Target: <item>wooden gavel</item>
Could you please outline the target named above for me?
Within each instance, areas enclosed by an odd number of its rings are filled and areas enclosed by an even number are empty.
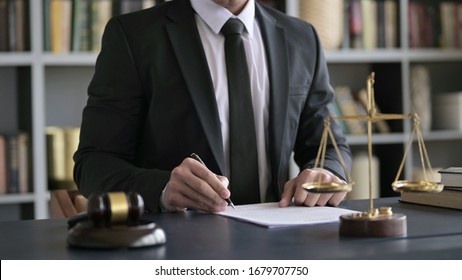
[[[89,197],[88,202],[87,214],[89,219],[94,222],[95,226],[106,226],[118,224],[137,225],[144,211],[144,202],[142,198],[139,194],[132,192],[127,193],[121,192],[107,192],[109,193],[97,194],[93,194]]]

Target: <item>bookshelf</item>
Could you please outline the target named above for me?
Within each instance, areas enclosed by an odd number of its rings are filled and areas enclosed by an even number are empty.
[[[81,117],[81,112],[86,101],[86,89],[93,73],[97,54],[92,52],[81,53],[75,52],[56,54],[44,50],[43,1],[28,0],[29,9],[30,49],[20,52],[0,52],[0,132],[15,132],[25,129],[30,135],[30,172],[30,193],[0,195],[0,219],[40,219],[49,217],[48,209],[49,193],[48,188],[45,128],[49,126],[79,126]],[[462,90],[462,81],[458,76],[462,71],[462,49],[436,48],[409,48],[407,17],[409,0],[397,0],[399,20],[399,46],[391,49],[357,49],[341,48],[337,50],[325,50],[333,86],[347,85],[354,89],[364,88],[368,74],[372,71],[376,71],[376,100],[384,113],[411,113],[410,70],[415,65],[425,65],[429,71],[433,93]],[[381,179],[382,196],[394,196],[390,186],[396,172],[412,128],[409,122],[395,121],[391,124],[392,132],[388,134],[377,134],[373,135],[374,151],[380,160],[381,166],[390,166],[390,168],[382,168]],[[460,166],[462,131],[428,131],[424,135],[430,158],[434,167]],[[348,139],[354,153],[366,150],[366,137],[362,135],[348,135]],[[413,148],[405,166],[404,175],[407,179],[412,177],[412,168],[419,165],[418,151]],[[299,0],[275,1],[280,6],[284,6],[287,14],[299,17]],[[64,108],[63,104],[73,104]]]

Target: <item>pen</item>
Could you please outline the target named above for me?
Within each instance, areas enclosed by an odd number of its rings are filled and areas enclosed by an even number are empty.
[[[197,154],[193,153],[192,152],[191,157],[199,162],[206,167],[205,163],[202,160]],[[230,198],[227,198],[226,201],[230,207],[231,206],[234,210],[235,208],[235,207],[233,203]]]

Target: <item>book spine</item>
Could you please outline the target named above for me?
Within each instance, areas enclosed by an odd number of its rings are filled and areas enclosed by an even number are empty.
[[[0,135],[0,195],[6,194],[8,190],[7,183],[8,185],[7,176],[7,146],[6,139],[4,135]]]
[[[0,0],[0,52],[4,52],[9,50],[9,29],[8,4],[7,0]]]
[[[19,159],[18,138],[16,135],[11,135],[7,137],[7,144],[8,150],[7,152],[8,172],[7,176],[8,180],[8,193],[19,193]]]

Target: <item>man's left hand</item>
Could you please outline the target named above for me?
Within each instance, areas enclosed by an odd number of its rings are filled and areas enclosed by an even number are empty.
[[[346,192],[330,193],[311,193],[302,188],[302,184],[309,182],[314,182],[318,181],[325,182],[345,183],[345,182],[326,169],[316,168],[314,169],[306,169],[300,173],[297,177],[286,182],[284,186],[284,190],[280,201],[279,202],[279,207],[287,207],[293,201],[295,205],[312,207],[315,206],[323,206],[327,205],[332,206],[336,206],[346,197]]]

